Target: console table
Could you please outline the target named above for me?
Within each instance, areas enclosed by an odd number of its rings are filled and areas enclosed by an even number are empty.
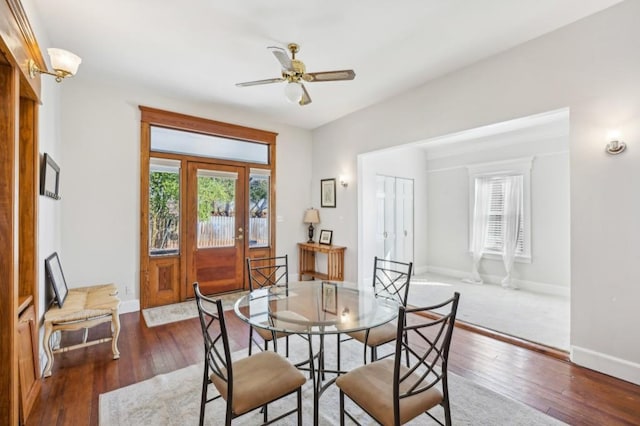
[[[298,243],[299,251],[299,280],[303,280],[303,276],[310,276],[314,279],[344,281],[344,254],[346,247],[331,245],[326,245],[315,243],[308,243]],[[327,255],[327,273],[324,273],[316,271],[316,253],[322,253]]]

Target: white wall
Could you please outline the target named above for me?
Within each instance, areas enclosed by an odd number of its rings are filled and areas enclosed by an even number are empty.
[[[289,253],[293,268],[297,263],[296,243],[304,238],[306,233],[302,218],[303,212],[310,204],[311,132],[264,121],[258,116],[246,114],[241,111],[211,104],[197,105],[162,97],[153,92],[136,87],[122,87],[95,80],[89,75],[80,75],[63,83],[62,118],[63,161],[61,165],[61,194],[63,198],[62,225],[62,247],[66,277],[71,287],[112,281],[119,286],[121,300],[139,300],[139,210],[140,105],[148,106],[277,132],[276,158],[277,208],[277,250],[279,254]]]
[[[633,147],[640,142],[640,58],[639,51],[640,29],[636,21],[640,13],[640,1],[628,1],[503,53],[314,130],[313,159],[313,199],[318,199],[318,179],[338,175],[343,167],[354,171],[358,154],[390,146],[398,145],[565,107],[570,108],[571,285],[571,335],[572,359],[578,363],[640,384],[640,341],[637,329],[637,305],[640,298],[640,270],[637,266],[640,253],[640,194],[637,187],[640,177],[640,150]],[[333,227],[340,242],[347,247],[346,270],[351,276],[357,265],[357,209],[355,185],[338,200],[338,209],[323,216],[324,226]],[[605,135],[610,128],[619,128],[630,147],[622,156],[610,157],[604,153]]]
[[[458,152],[454,143],[450,153],[439,151],[438,158],[428,161],[429,184],[426,193],[428,200],[427,220],[428,226],[428,266],[430,271],[443,273],[462,278],[469,276],[472,262],[469,252],[469,224],[470,206],[468,165],[522,158],[533,158],[530,178],[531,198],[531,262],[516,260],[513,273],[515,282],[523,289],[569,296],[570,264],[569,176],[568,132],[555,137],[539,138],[540,129],[525,129],[520,131],[479,139],[464,141],[476,149],[472,152]],[[480,264],[480,272],[486,282],[499,283],[506,273],[501,257],[484,256]],[[481,145],[486,145],[487,149],[477,150]],[[566,116],[566,128],[569,123]]]
[[[414,180],[414,270],[427,265],[427,245],[428,233],[425,213],[427,209],[427,198],[423,195],[427,192],[426,169],[426,156],[424,150],[413,147],[405,147],[396,149],[387,150],[361,155],[359,159],[358,178],[360,202],[358,223],[360,227],[359,243],[357,247],[363,247],[359,252],[359,270],[364,271],[363,276],[358,277],[356,268],[347,268],[346,273],[348,280],[355,281],[356,277],[370,285],[373,266],[373,259],[376,254],[376,230],[377,220],[376,189],[376,175],[382,175],[400,177]]]

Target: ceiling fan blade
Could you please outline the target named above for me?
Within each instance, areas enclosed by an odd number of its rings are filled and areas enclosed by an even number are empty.
[[[355,72],[352,70],[337,70],[335,71],[318,72],[312,73],[307,73],[302,76],[303,79],[308,82],[336,81],[343,80],[353,80],[355,77]]]
[[[300,105],[303,106],[311,103],[312,102],[310,97],[303,83],[301,85],[303,89],[303,94],[301,99],[299,102]]]
[[[279,77],[281,78],[275,78],[260,80],[245,82],[240,83],[236,83],[236,86],[241,87],[260,85],[280,82],[285,81],[284,78]]]
[[[283,69],[289,71],[293,71],[293,66],[291,60],[285,50],[278,47],[272,46],[268,48],[274,55],[280,63]]]

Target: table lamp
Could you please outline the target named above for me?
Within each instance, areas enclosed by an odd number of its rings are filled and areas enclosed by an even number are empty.
[[[310,208],[305,211],[303,222],[308,223],[309,225],[308,235],[309,237],[308,243],[313,243],[314,228],[312,224],[316,224],[320,222],[319,213],[318,209]]]

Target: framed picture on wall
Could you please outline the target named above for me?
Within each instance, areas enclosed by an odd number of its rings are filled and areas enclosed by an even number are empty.
[[[321,207],[326,208],[324,207],[335,208],[336,206],[336,182],[335,178],[330,179],[321,179]]]

